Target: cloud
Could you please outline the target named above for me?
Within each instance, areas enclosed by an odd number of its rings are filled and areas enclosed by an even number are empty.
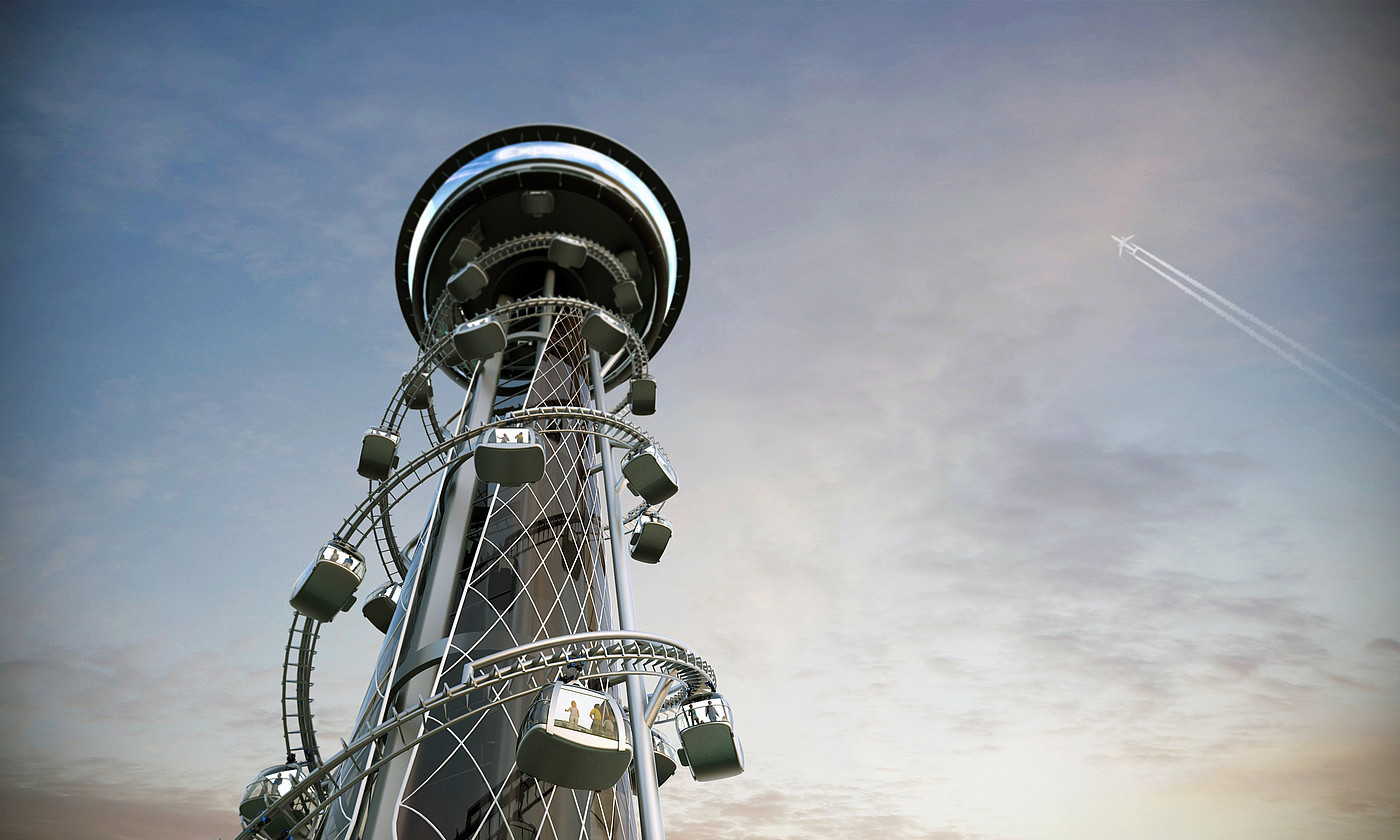
[[[673,799],[670,789],[663,789],[667,834],[681,840],[697,838],[775,840],[782,838],[844,838],[875,835],[902,840],[992,840],[1006,835],[979,833],[959,824],[921,814],[918,800],[865,789],[836,781],[824,784],[803,784],[787,788],[740,789],[738,784],[702,786],[699,790],[689,788]]]
[[[1400,641],[1390,638],[1376,638],[1367,643],[1365,648],[1368,653],[1385,653],[1387,654],[1400,653]]]
[[[1391,728],[1359,737],[1357,732],[1344,730],[1340,737],[1310,739],[1290,750],[1265,742],[1223,761],[1190,781],[1191,789],[1209,791],[1214,796],[1256,798],[1265,790],[1266,796],[1307,802],[1312,812],[1324,822],[1340,817],[1347,819],[1357,837],[1383,837],[1400,826],[1400,794],[1390,782],[1400,773],[1400,735]]]

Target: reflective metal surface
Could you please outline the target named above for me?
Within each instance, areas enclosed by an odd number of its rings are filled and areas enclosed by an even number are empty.
[[[381,481],[387,477],[395,465],[397,448],[400,439],[398,435],[380,428],[371,428],[365,431],[357,470],[358,474],[368,479]]]
[[[677,244],[666,214],[656,196],[637,174],[607,155],[572,143],[537,141],[513,144],[485,153],[458,169],[435,192],[413,232],[408,255],[410,271],[418,269],[424,237],[434,220],[464,196],[494,180],[517,180],[524,173],[566,173],[580,176],[603,190],[617,194],[636,210],[635,217],[649,228],[648,232],[662,243],[662,251],[654,256],[661,275],[658,282],[662,312],[671,306],[677,283]],[[527,205],[521,209],[527,214],[542,216],[552,212],[555,206],[550,202],[533,208]]]
[[[613,698],[605,694],[573,685],[557,683],[544,689],[531,707],[521,725],[516,757],[517,766],[521,772],[540,780],[570,788],[595,791],[610,788],[619,781],[631,761],[632,751],[626,727],[621,724],[621,709]]]
[[[631,557],[640,562],[652,564],[659,562],[664,551],[671,538],[673,530],[672,523],[666,518],[656,514],[644,514],[639,516],[630,541]]]
[[[478,446],[474,457],[476,474],[483,481],[494,484],[507,485],[524,485],[537,481],[544,476],[546,459],[544,447],[534,429],[527,427],[499,427],[489,431]]]
[[[563,230],[569,237],[603,243],[627,269],[620,279],[594,265],[580,264],[564,245],[554,256],[559,269],[559,292],[614,308],[637,330],[648,350],[655,353],[673,327],[683,303],[689,275],[689,240],[678,206],[660,177],[632,151],[607,137],[568,126],[534,125],[508,129],[484,137],[456,152],[431,175],[411,204],[400,233],[396,272],[400,304],[409,328],[421,343],[429,315],[450,279],[456,279],[453,295],[464,301],[468,317],[487,312],[503,294],[517,299],[542,294],[538,273],[529,266],[547,256],[527,256],[495,266],[488,274],[458,278],[478,252],[524,234]]]
[[[356,548],[334,540],[325,545],[295,584],[289,600],[292,606],[303,614],[322,622],[330,622],[340,612],[348,609],[354,603],[354,593],[365,576],[366,564],[363,556]]]
[[[658,504],[672,497],[679,490],[675,474],[668,460],[653,446],[646,447],[629,455],[623,462],[622,472],[627,481],[628,489],[651,504]]]
[[[285,805],[285,810],[263,815],[271,805],[293,789],[304,777],[302,770],[295,764],[273,766],[261,771],[247,787],[240,802],[239,813],[242,825],[266,840],[284,840],[292,826],[315,807],[315,798],[309,791],[301,794],[297,800]],[[316,823],[312,822],[295,831],[290,837],[296,840],[307,840],[315,835]]]
[[[682,705],[677,723],[686,759],[696,781],[708,781],[730,777],[744,772],[744,761],[742,747],[733,731],[731,713],[723,697],[716,693],[702,693],[693,695]]]

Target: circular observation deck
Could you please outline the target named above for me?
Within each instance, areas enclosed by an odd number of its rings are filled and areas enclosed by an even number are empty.
[[[545,253],[525,253],[491,268],[485,290],[461,304],[466,319],[485,313],[504,301],[546,294],[545,274],[554,269],[553,295],[581,298],[612,309],[635,329],[650,355],[656,352],[673,328],[685,296],[689,271],[689,243],[679,206],[661,179],[639,156],[609,138],[576,128],[548,124],[509,128],[480,138],[449,157],[426,181],[409,206],[399,237],[395,269],[398,298],[408,327],[420,345],[427,339],[427,324],[449,280],[462,266],[463,256],[527,234],[554,233],[589,240],[617,257],[635,283],[641,308],[617,304],[614,276],[596,260],[567,266],[550,263]],[[448,370],[458,382],[466,382],[462,370]]]

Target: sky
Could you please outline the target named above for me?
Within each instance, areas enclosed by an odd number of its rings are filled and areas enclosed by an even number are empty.
[[[885,837],[894,840],[1382,840],[1400,832],[1400,437],[1116,249],[1109,235],[1125,235],[1384,394],[1400,400],[1400,13],[1383,4],[335,4],[241,3],[0,5],[0,246],[5,252],[0,336],[0,839],[233,838],[242,786],[282,756],[278,689],[291,583],[365,490],[354,470],[359,444],[416,354],[393,293],[393,251],[407,203],[442,160],[475,138],[518,123],[570,123],[613,137],[643,156],[675,193],[690,233],[693,267],[682,317],[654,362],[660,412],[644,422],[670,454],[683,490],[665,509],[677,532],[661,565],[633,570],[640,627],[683,640],[715,666],[747,754],[744,776],[700,785],[679,775],[660,792],[671,840]],[[377,650],[377,631],[353,613],[325,628],[314,694],[323,744],[347,734]]]

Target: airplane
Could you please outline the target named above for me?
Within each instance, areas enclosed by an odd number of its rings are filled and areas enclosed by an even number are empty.
[[[1125,248],[1127,248],[1130,254],[1135,255],[1139,249],[1138,245],[1130,244],[1130,240],[1136,235],[1131,235],[1124,237],[1110,236],[1118,244],[1119,250],[1118,254],[1120,259]]]

